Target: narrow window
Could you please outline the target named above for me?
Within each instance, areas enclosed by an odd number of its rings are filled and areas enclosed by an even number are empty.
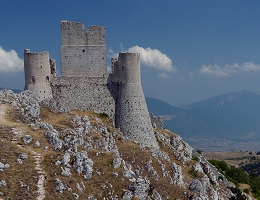
[[[32,76],[31,83],[35,83],[35,76]]]
[[[46,76],[46,82],[49,82],[49,76]]]

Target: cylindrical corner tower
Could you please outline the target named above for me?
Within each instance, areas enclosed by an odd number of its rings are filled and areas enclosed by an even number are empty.
[[[140,54],[136,53],[120,53],[118,60],[119,82],[118,100],[116,107],[116,126],[127,136],[136,141],[143,147],[154,147],[158,148],[158,145],[156,141],[147,107],[145,99],[141,85],[140,74]]]
[[[30,52],[30,50],[25,48],[24,53],[24,60],[25,82],[25,90],[29,90],[35,93],[35,95],[38,99],[40,101],[44,100],[46,98],[52,98],[52,93],[50,85],[51,73],[49,54],[49,52]]]

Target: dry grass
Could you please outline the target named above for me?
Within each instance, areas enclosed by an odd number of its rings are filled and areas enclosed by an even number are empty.
[[[31,154],[20,148],[15,144],[10,141],[10,129],[6,128],[0,127],[0,133],[1,137],[0,144],[0,161],[5,164],[9,164],[11,168],[4,169],[4,172],[0,172],[1,180],[5,180],[7,183],[6,187],[2,186],[0,191],[4,193],[3,197],[5,198],[9,197],[12,199],[23,199],[21,198],[30,199],[36,199],[37,194],[36,193],[37,190],[36,185],[38,180],[37,173],[35,169],[35,162]],[[18,164],[17,159],[21,153],[27,153],[29,158],[23,161],[23,164]],[[20,181],[29,186],[29,190],[26,188],[20,186]]]
[[[74,199],[72,192],[66,191],[63,194],[56,192],[55,178],[59,178],[66,186],[71,188],[73,192],[77,193],[81,199],[86,199],[92,193],[96,198],[101,199],[101,196],[107,196],[116,195],[121,199],[123,195],[123,190],[128,188],[131,182],[122,176],[124,171],[122,164],[119,169],[114,169],[112,163],[113,163],[114,155],[104,150],[98,149],[89,149],[82,147],[78,147],[78,151],[87,151],[89,157],[94,161],[93,172],[93,176],[91,180],[84,180],[83,175],[79,175],[71,168],[72,177],[66,177],[61,175],[61,166],[55,165],[56,160],[61,160],[62,151],[54,151],[51,147],[46,151],[42,148],[45,146],[50,146],[44,135],[46,132],[38,128],[36,130],[28,125],[17,122],[20,118],[12,108],[8,107],[8,114],[6,117],[5,126],[0,129],[1,139],[0,156],[1,162],[10,164],[11,168],[5,170],[3,180],[11,180],[10,184],[7,188],[1,187],[1,191],[13,199],[17,199],[17,195],[26,199],[35,199],[36,184],[38,177],[36,171],[34,170],[35,164],[32,156],[21,165],[17,163],[16,159],[22,151],[17,145],[11,143],[12,136],[11,131],[11,127],[19,128],[21,132],[19,143],[22,144],[21,137],[29,133],[33,138],[33,142],[25,146],[35,151],[43,156],[42,165],[43,170],[46,176],[45,186],[46,194],[46,199],[50,200],[61,199]],[[157,161],[159,160],[165,165],[165,169],[170,171],[172,162],[177,164],[183,166],[176,158],[173,153],[169,153],[170,163],[162,159],[151,157],[151,152],[147,149],[140,149],[139,144],[125,140],[123,136],[115,129],[111,120],[107,117],[101,118],[99,114],[95,114],[85,111],[74,111],[70,113],[62,113],[54,114],[47,108],[41,107],[41,120],[52,124],[57,131],[73,128],[72,120],[76,115],[81,116],[88,115],[92,125],[100,126],[95,117],[102,119],[102,123],[106,125],[110,132],[115,134],[115,140],[121,154],[121,157],[125,160],[126,164],[131,164],[133,170],[140,170],[142,177],[147,176],[150,181],[150,185],[156,189],[163,197],[163,199],[183,199],[183,192],[191,193],[188,189],[178,187],[169,183],[169,177],[162,177],[161,164]],[[189,174],[189,170],[196,161],[189,161],[182,169],[185,178],[185,182],[190,183],[194,178]],[[148,171],[143,169],[146,162],[148,162],[152,158],[152,164],[158,175],[157,179]],[[34,194],[29,197],[24,188],[19,187],[18,180],[22,180],[29,185]],[[94,132],[86,135],[100,141],[105,137],[100,133]],[[86,188],[82,191],[78,191],[75,184],[83,182]],[[161,150],[165,152],[172,152],[169,147],[160,144]],[[38,141],[42,144],[40,148],[33,148],[34,141]],[[163,133],[172,136],[176,135],[165,129]],[[115,172],[119,173],[117,179],[111,175]],[[70,163],[72,165],[73,156]]]

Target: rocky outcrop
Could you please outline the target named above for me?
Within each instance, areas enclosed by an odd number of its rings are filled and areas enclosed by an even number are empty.
[[[158,147],[145,148],[121,133],[110,119],[93,113],[69,113],[56,115],[63,118],[57,122],[47,116],[40,118],[40,106],[31,93],[26,91],[16,95],[11,90],[0,91],[0,104],[8,104],[18,115],[15,122],[29,128],[30,132],[20,131],[16,139],[27,149],[36,152],[44,152],[43,164],[42,170],[46,170],[42,174],[43,185],[48,184],[48,188],[53,187],[50,191],[44,193],[46,200],[49,195],[54,195],[56,199],[64,197],[68,199],[158,199],[228,199],[233,195],[230,191],[227,184],[218,178],[222,176],[203,156],[198,154],[179,136],[163,129],[159,122],[154,122],[152,133],[157,138]],[[31,154],[18,152],[14,165],[22,166],[29,162]],[[11,172],[10,164],[0,158],[0,173]],[[3,178],[0,182],[0,192],[6,195],[1,189],[7,187],[11,179]],[[192,156],[198,156],[198,161],[194,160]],[[195,178],[189,171],[197,173]],[[28,186],[23,182],[24,189]],[[19,128],[16,123],[15,130]],[[14,131],[14,126],[9,128]]]

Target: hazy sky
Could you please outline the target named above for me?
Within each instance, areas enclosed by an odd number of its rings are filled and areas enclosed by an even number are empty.
[[[140,52],[141,56],[141,74],[144,96],[158,98],[174,105],[180,105],[206,99],[224,93],[247,90],[260,94],[260,1],[256,0],[181,0],[94,0],[90,1],[86,0],[16,0],[0,1],[0,87],[23,89],[24,85],[23,64],[23,50],[28,47],[32,51],[50,51],[50,57],[55,59],[59,71],[59,50],[61,42],[60,33],[60,20],[65,20],[82,22],[86,28],[90,25],[101,25],[106,27],[108,64],[110,66],[110,57],[122,51]]]

